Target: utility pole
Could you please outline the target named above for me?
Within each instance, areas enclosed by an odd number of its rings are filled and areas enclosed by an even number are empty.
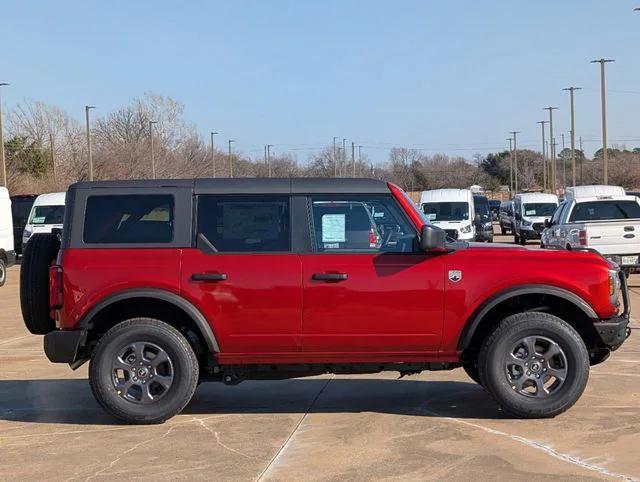
[[[272,172],[271,161],[271,157],[270,159],[271,154],[270,150],[273,145],[269,144],[267,146],[267,155],[268,173],[268,177],[272,177]]]
[[[509,141],[509,168],[510,176],[509,187],[510,191],[513,191],[513,138],[509,137],[511,138],[506,139]]]
[[[352,177],[355,177],[355,144],[353,141],[351,144],[351,151],[352,171]]]
[[[210,147],[211,149],[211,157],[212,173],[212,177],[215,178],[216,176],[216,171],[215,150],[215,143],[214,136],[220,133],[216,132],[218,131],[213,131],[210,133],[211,143]]]
[[[342,165],[344,165],[345,166],[345,170],[346,172],[346,155],[347,157],[346,150],[346,138],[343,138],[342,144],[342,148],[341,165],[340,174],[343,175],[344,175],[342,172]]]
[[[334,177],[337,177],[338,172],[337,169],[337,165],[338,165],[337,161],[337,157],[336,140],[339,138],[335,136],[333,138],[333,153],[334,173]]]
[[[545,134],[545,124],[549,121],[538,121],[537,123],[541,125],[542,143],[542,148],[543,170],[543,190],[546,191],[547,189],[547,167],[546,163]]]
[[[232,144],[236,141],[232,139],[228,139],[228,149],[229,165],[229,169],[230,177],[233,178],[233,167],[232,148]]]
[[[9,86],[9,83],[2,82],[0,85],[0,161],[2,165],[3,186],[8,187],[7,171],[6,167],[5,152],[3,132],[3,125],[2,106],[1,91],[3,86]]]
[[[151,120],[150,119],[149,124],[150,147],[151,155],[152,178],[152,179],[156,179],[156,170],[154,152],[154,142],[153,129],[153,125],[157,123],[157,121],[153,121]]]
[[[570,118],[571,140],[571,148],[572,170],[572,185],[575,186],[576,184],[576,171],[575,148],[575,127],[574,104],[574,92],[577,90],[583,90],[580,88],[571,86],[562,90],[570,92]]]
[[[608,164],[607,141],[606,114],[606,98],[605,75],[605,64],[607,63],[614,62],[614,60],[601,58],[601,59],[592,61],[591,63],[600,63],[601,71],[601,94],[602,116],[602,132],[603,154],[603,169],[604,185],[608,184]]]
[[[360,165],[360,174],[362,174],[362,168],[361,163],[362,165],[362,145],[358,145],[358,162]]]
[[[579,139],[580,150],[581,154],[580,161],[580,184],[582,185],[584,184],[583,177],[583,164],[585,156],[584,155],[583,145],[582,136],[580,136]]]
[[[561,150],[562,156],[562,181],[563,187],[565,190],[567,185],[566,182],[566,167],[565,146],[565,134],[563,133],[561,134],[562,142],[562,152]]]
[[[512,131],[511,133],[513,136],[513,149],[514,155],[513,159],[514,169],[514,190],[516,194],[518,191],[518,175],[517,152],[517,135],[520,131]]]
[[[95,108],[95,106],[85,105],[86,127],[86,135],[87,139],[88,159],[89,181],[93,181],[94,177],[93,167],[92,150],[91,142],[90,123],[90,110]]]
[[[554,194],[556,192],[557,182],[557,175],[556,162],[554,142],[553,129],[553,110],[557,110],[557,107],[550,107],[552,106],[542,109],[550,111],[549,112],[550,140],[551,142],[551,153],[552,185],[551,190]]]
[[[50,152],[52,171],[53,179],[55,183],[56,180],[56,169],[55,162],[54,143],[53,134],[50,130],[49,136],[50,146]]]

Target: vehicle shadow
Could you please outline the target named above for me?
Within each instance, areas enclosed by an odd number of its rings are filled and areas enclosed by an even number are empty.
[[[367,412],[424,417],[450,417],[464,419],[497,419],[508,418],[482,388],[472,382],[377,379],[369,378],[315,378],[278,381],[248,381],[236,386],[226,386],[220,383],[206,383],[199,386],[192,400],[183,413],[190,415],[221,414],[356,413]],[[21,422],[87,425],[116,425],[120,423],[105,413],[94,399],[86,379],[45,379],[41,380],[0,380],[0,420]]]

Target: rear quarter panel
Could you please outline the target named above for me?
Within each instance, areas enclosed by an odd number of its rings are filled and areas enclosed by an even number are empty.
[[[441,355],[446,359],[455,359],[459,338],[466,324],[483,303],[499,293],[525,285],[537,284],[561,288],[575,294],[589,304],[600,318],[607,318],[613,315],[615,310],[609,302],[608,265],[600,256],[592,253],[493,247],[462,249],[445,255],[445,306],[443,336]],[[462,270],[462,280],[454,283],[447,278],[449,270]]]
[[[155,288],[179,294],[180,278],[181,249],[66,249],[62,252],[63,280],[63,305],[58,322],[59,328],[73,328],[78,322],[95,304],[111,294],[125,290],[137,288]]]

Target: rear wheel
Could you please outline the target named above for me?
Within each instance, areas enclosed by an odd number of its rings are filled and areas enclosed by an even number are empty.
[[[23,256],[20,274],[20,299],[22,315],[27,328],[31,333],[42,335],[55,329],[55,321],[50,317],[49,294],[49,269],[57,254],[60,247],[60,242],[57,236],[52,234],[34,234],[29,240]]]
[[[199,368],[197,359],[193,349],[187,340],[173,327],[158,320],[146,318],[138,318],[122,322],[111,329],[100,339],[90,363],[89,378],[93,394],[102,407],[112,415],[128,423],[145,424],[161,423],[182,411],[191,399],[199,381]]]
[[[568,323],[548,313],[528,312],[510,316],[504,319],[485,341],[481,349],[478,363],[480,379],[484,381],[483,385],[500,405],[513,415],[523,418],[546,418],[555,416],[567,410],[580,398],[586,386],[589,375],[589,359],[587,350],[579,334]]]

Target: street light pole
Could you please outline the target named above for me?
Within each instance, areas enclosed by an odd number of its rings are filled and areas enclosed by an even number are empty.
[[[513,134],[513,147],[514,155],[513,159],[514,167],[514,192],[517,193],[518,191],[518,175],[517,152],[517,134],[521,132],[518,131],[512,131],[511,134]]]
[[[575,122],[574,109],[574,92],[577,90],[581,90],[581,88],[572,86],[568,88],[562,89],[570,92],[570,108],[571,142],[571,148],[572,170],[572,185],[575,186],[576,184],[576,170],[575,147]]]
[[[220,134],[216,131],[212,131],[210,134],[210,139],[211,146],[210,144],[211,152],[212,177],[215,178],[216,176],[216,172],[215,151],[215,141],[214,136],[218,134]]]
[[[152,178],[152,179],[156,179],[156,170],[154,152],[154,142],[153,129],[153,125],[157,123],[157,121],[153,121],[151,120],[150,119],[149,124],[150,147],[151,155]]]
[[[549,111],[550,140],[551,142],[551,153],[552,185],[551,189],[554,194],[556,192],[557,182],[557,176],[556,161],[554,144],[553,127],[553,111],[558,109],[550,106],[543,109]]]
[[[228,149],[229,165],[229,169],[230,177],[233,178],[233,167],[232,148],[232,144],[236,141],[232,139],[228,139]]]
[[[602,132],[603,154],[603,172],[604,184],[608,184],[608,165],[607,142],[606,113],[605,67],[606,63],[614,62],[614,60],[601,58],[601,59],[592,61],[591,63],[599,63],[601,68],[601,94],[602,116]]]
[[[90,110],[95,108],[95,106],[85,105],[86,127],[86,135],[87,139],[88,159],[89,181],[93,181],[94,176],[91,141],[90,124]]]
[[[543,170],[543,190],[547,191],[547,175],[546,154],[545,131],[545,124],[549,121],[538,121],[537,123],[541,125],[542,143],[542,148]]]
[[[2,172],[3,186],[8,187],[7,171],[6,167],[5,152],[3,132],[3,123],[2,106],[2,102],[1,93],[2,87],[11,85],[8,83],[2,82],[0,85],[0,161],[2,165]]]

